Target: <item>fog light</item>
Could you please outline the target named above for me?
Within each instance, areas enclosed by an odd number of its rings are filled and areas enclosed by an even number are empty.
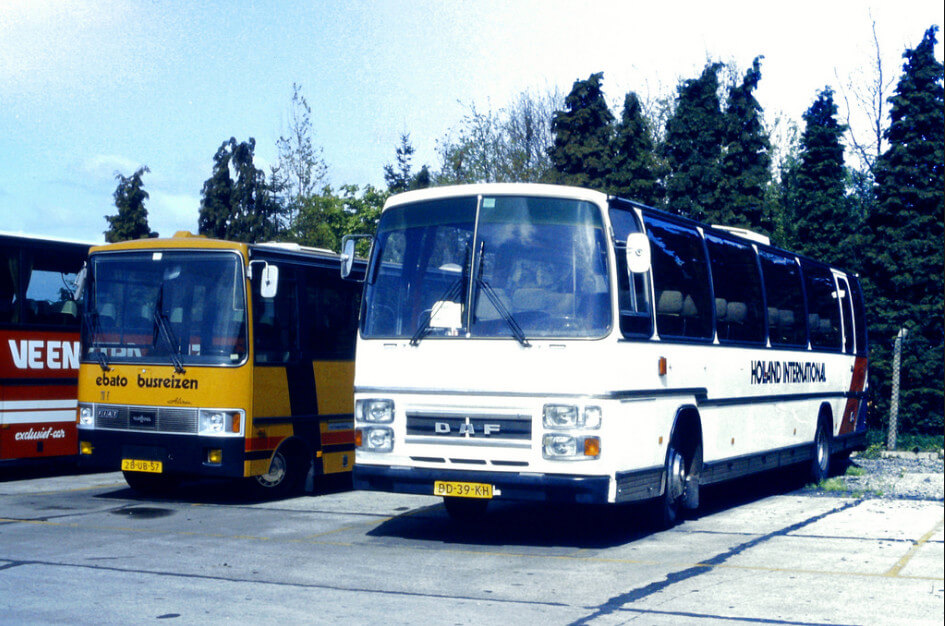
[[[208,449],[207,460],[208,463],[217,465],[222,464],[222,449]]]
[[[91,442],[85,441],[79,441],[79,451],[81,455],[91,455],[93,450],[93,446],[92,446]]]

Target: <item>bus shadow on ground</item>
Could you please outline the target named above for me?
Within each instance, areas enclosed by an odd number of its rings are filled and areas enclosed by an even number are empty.
[[[308,497],[326,495],[350,491],[352,487],[350,475],[321,476],[312,484],[308,484],[304,492],[277,496],[258,492],[248,480],[227,480],[205,479],[184,480],[170,490],[149,493],[138,491],[126,486],[113,491],[99,494],[94,497],[106,499],[128,500],[146,503],[173,503],[196,504],[237,505],[272,503],[299,497]]]
[[[0,466],[0,483],[17,481],[101,473],[103,470],[83,468],[78,467],[75,461],[66,460],[44,459],[40,461],[17,461],[15,465],[5,466]]]
[[[451,519],[442,504],[414,510],[387,520],[369,532],[369,536],[467,545],[492,546],[568,547],[586,549],[604,549],[637,541],[662,530],[655,520],[652,502],[627,505],[592,505],[496,501],[490,503],[487,513],[479,519],[472,521],[459,521]],[[805,488],[803,473],[785,470],[777,470],[702,488],[700,508],[690,519],[697,519],[713,515],[773,496],[797,492]],[[673,532],[686,532],[685,524],[674,527]]]

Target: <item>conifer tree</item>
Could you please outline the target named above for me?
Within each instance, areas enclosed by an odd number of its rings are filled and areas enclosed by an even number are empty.
[[[753,94],[761,77],[760,56],[754,59],[742,82],[729,88],[724,119],[724,142],[721,160],[721,174],[717,218],[720,224],[749,228],[770,235],[774,229],[773,218],[765,208],[765,193],[771,179],[770,141],[763,124],[762,109]]]
[[[423,165],[417,174],[412,174],[412,158],[415,150],[410,141],[409,133],[402,133],[400,144],[396,149],[396,167],[392,164],[384,165],[384,177],[390,193],[399,193],[411,190],[426,188],[431,185],[431,176],[428,166]]]
[[[549,154],[553,165],[555,182],[601,190],[606,189],[608,172],[611,161],[610,152],[614,118],[607,105],[602,90],[603,73],[594,73],[586,80],[575,81],[571,91],[565,99],[563,110],[556,111],[552,117],[551,127],[554,138]]]
[[[198,219],[199,232],[210,237],[249,242],[273,240],[285,229],[285,210],[276,200],[271,184],[267,182],[264,172],[254,166],[255,138],[239,143],[233,138],[221,144],[214,157],[214,165],[211,177],[204,183]],[[231,171],[236,174],[236,181],[232,178]]]
[[[945,178],[943,174],[945,131],[943,87],[943,66],[934,56],[937,27],[927,29],[919,46],[904,53],[905,63],[895,93],[890,99],[890,125],[884,134],[889,146],[876,163],[876,205],[868,219],[870,242],[866,263],[865,280],[871,317],[873,390],[881,415],[885,414],[889,396],[890,348],[900,328],[910,328],[903,352],[901,375],[900,418],[901,430],[941,434],[943,425],[943,290],[943,212],[945,208]]]
[[[148,224],[148,212],[145,206],[145,201],[149,198],[149,194],[144,190],[142,178],[143,174],[151,171],[147,166],[142,166],[128,177],[116,172],[116,177],[118,184],[113,195],[115,204],[118,210],[117,216],[105,216],[110,225],[105,234],[105,238],[108,243],[151,237],[156,237],[158,233],[152,233]]]
[[[833,99],[833,91],[828,87],[818,93],[817,98],[803,116],[805,127],[801,137],[799,161],[793,175],[793,223],[798,251],[824,262],[847,267],[855,264],[850,257],[849,236],[857,230],[857,224],[850,223],[854,215],[846,197],[843,137],[846,127],[837,121],[837,108]]]
[[[652,206],[659,206],[662,202],[662,190],[659,179],[659,164],[656,157],[652,132],[637,94],[631,91],[625,97],[620,121],[616,126],[612,151],[612,161],[608,177],[608,192],[622,197],[639,201]]]
[[[666,194],[669,210],[700,221],[717,222],[718,210],[718,192],[721,176],[721,148],[724,135],[724,121],[718,94],[718,72],[722,66],[718,63],[707,64],[699,78],[685,80],[677,89],[677,103],[673,115],[667,120],[663,152],[670,171],[666,183]]]

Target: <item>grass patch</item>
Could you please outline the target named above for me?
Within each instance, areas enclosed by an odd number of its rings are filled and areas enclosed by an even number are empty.
[[[854,476],[852,477],[862,476],[866,474],[866,470],[860,467],[854,465],[850,465],[846,470],[845,475],[848,476]]]
[[[896,449],[902,451],[929,452],[935,452],[945,448],[945,434],[921,434],[897,433]],[[878,429],[867,430],[867,450],[860,454],[864,455],[873,451],[877,455],[873,457],[868,456],[865,458],[878,458],[880,452],[886,449],[886,431]]]
[[[817,486],[820,490],[828,492],[834,492],[847,491],[846,486],[841,478],[837,477],[833,477],[820,481]]]

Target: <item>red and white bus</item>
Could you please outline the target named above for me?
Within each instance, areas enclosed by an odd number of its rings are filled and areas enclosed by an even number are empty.
[[[54,457],[70,457],[77,455],[76,412],[80,317],[73,297],[74,281],[87,255],[88,244],[20,235],[0,233],[0,467],[17,462]]]

